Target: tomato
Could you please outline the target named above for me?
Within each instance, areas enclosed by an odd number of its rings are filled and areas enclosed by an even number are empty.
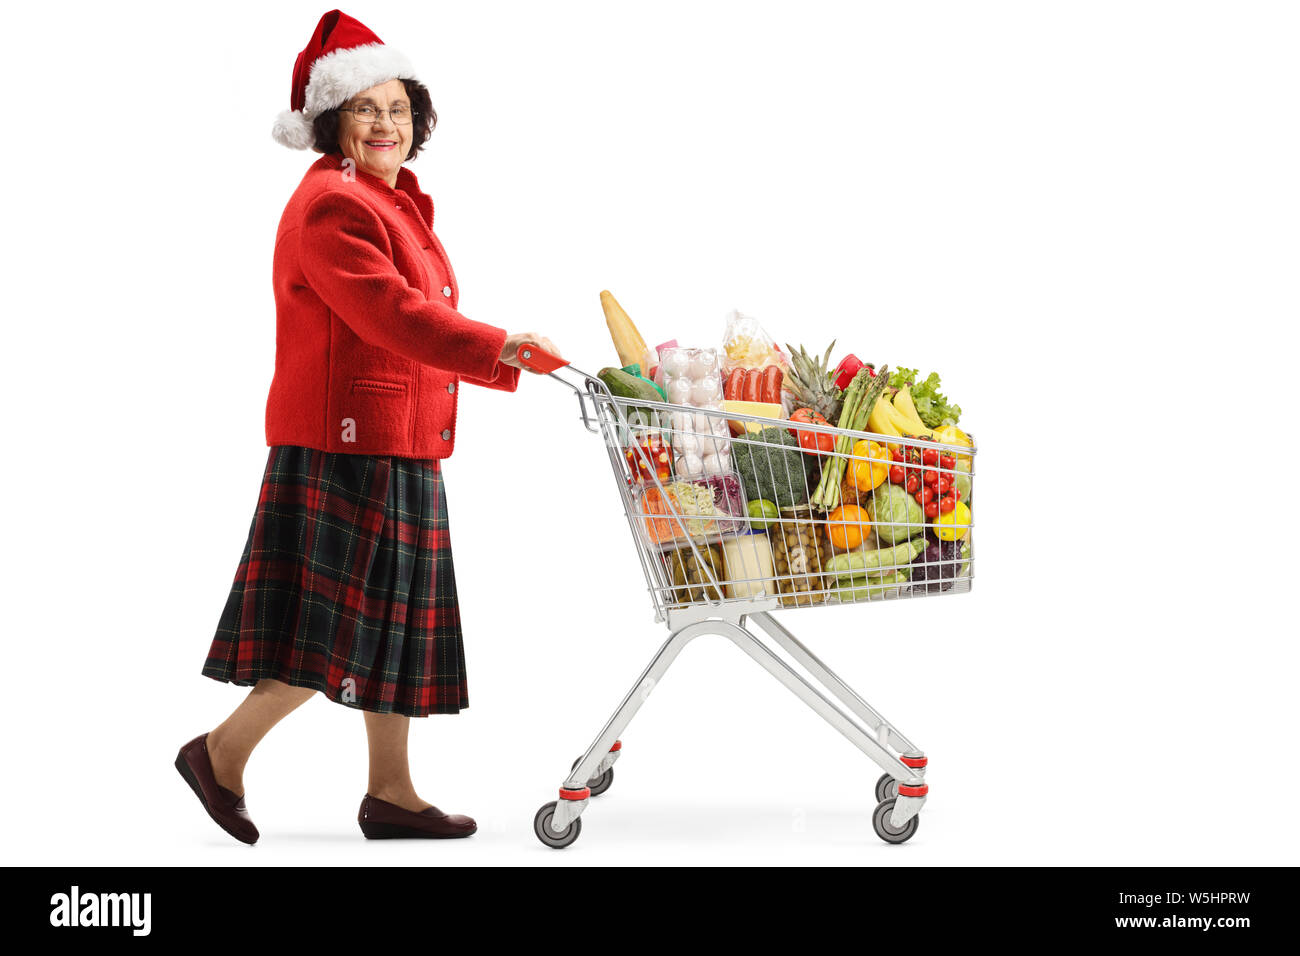
[[[939,453],[934,449],[924,449],[921,456],[923,465],[935,465],[938,463]]]
[[[922,503],[927,504],[938,499],[938,493],[931,487],[928,486],[922,489]]]
[[[923,480],[926,485],[936,485],[939,477],[938,472],[932,469],[925,469],[923,473]]]
[[[798,429],[790,429],[791,434],[796,437],[800,446],[806,454],[827,454],[833,450],[835,442],[835,436],[829,433]],[[808,408],[799,408],[792,413],[789,420],[793,422],[823,425],[829,424],[821,414]]]
[[[914,472],[907,476],[905,487],[908,493],[912,494],[916,494],[920,486],[920,477]]]
[[[952,482],[951,476],[946,474],[940,474],[938,482],[938,486],[941,493],[946,493],[951,486]]]
[[[954,498],[950,495],[946,495],[939,500],[939,511],[945,514],[954,510],[956,502]]]
[[[940,466],[946,469],[954,469],[956,462],[956,457],[946,453],[941,453],[939,460]]]
[[[890,447],[890,455],[892,460],[901,463],[906,461],[902,453],[895,447]]]
[[[930,501],[924,504],[924,513],[926,517],[931,519],[936,518],[939,514],[939,506],[937,502],[934,501]]]
[[[889,479],[892,484],[903,484],[905,480],[904,468],[900,464],[895,464],[890,467],[889,474]]]
[[[830,453],[834,447],[834,436],[827,433],[822,433],[805,430],[798,430],[796,437],[801,448],[807,454],[821,455]]]

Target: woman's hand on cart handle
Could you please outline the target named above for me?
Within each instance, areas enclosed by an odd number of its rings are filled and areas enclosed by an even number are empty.
[[[559,356],[557,347],[546,337],[532,332],[508,335],[500,356],[500,361],[505,364],[539,374],[545,373],[569,364]]]

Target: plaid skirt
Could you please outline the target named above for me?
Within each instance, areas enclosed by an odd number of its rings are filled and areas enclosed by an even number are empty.
[[[330,700],[361,710],[417,716],[457,712],[468,707],[463,646],[440,461],[331,453],[295,446],[271,447],[250,534],[202,673],[214,679],[249,687],[264,677],[320,691]]]

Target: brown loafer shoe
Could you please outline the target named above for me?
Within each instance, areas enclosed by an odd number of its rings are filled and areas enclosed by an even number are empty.
[[[433,806],[419,813],[413,812],[366,794],[361,804],[357,821],[367,839],[418,838],[465,838],[477,831],[476,822],[468,816],[456,814],[445,814]]]
[[[259,833],[246,810],[244,798],[221,786],[216,781],[207,749],[205,733],[186,744],[180,749],[175,762],[176,768],[192,789],[213,821],[234,838],[249,845],[253,844],[259,839]]]

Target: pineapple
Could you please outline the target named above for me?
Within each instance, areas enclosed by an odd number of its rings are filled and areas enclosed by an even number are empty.
[[[796,351],[787,343],[790,368],[784,377],[783,388],[790,393],[795,409],[806,407],[822,415],[829,424],[836,425],[841,409],[843,392],[834,384],[834,372],[829,366],[829,359],[835,344],[834,340],[821,360],[809,355],[802,346]]]

